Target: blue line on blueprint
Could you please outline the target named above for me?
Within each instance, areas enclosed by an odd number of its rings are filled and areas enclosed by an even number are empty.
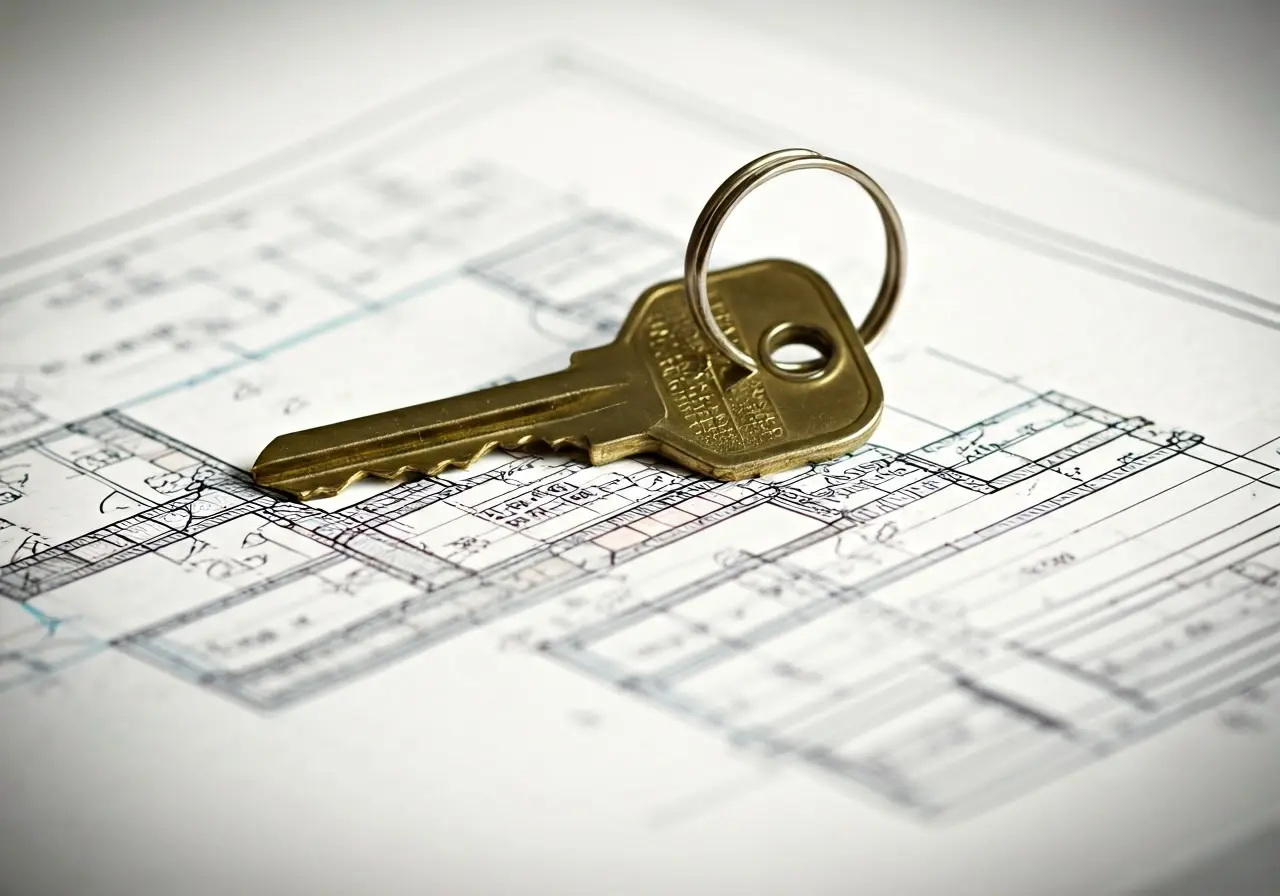
[[[277,353],[296,346],[372,314],[379,313],[459,276],[455,269],[420,282],[400,291],[381,301],[368,303],[352,311],[302,331],[259,350],[245,352],[244,357],[209,369],[197,375],[173,382],[116,405],[117,409],[123,410],[205,382],[244,365],[250,361],[263,360]]]
[[[43,627],[49,635],[53,635],[64,620],[49,615],[35,607],[29,602],[21,602],[20,600],[19,605]]]

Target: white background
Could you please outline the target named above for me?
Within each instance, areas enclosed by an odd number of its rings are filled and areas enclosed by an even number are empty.
[[[954,107],[1166,180],[1261,217],[1280,218],[1280,65],[1280,5],[1271,3],[1191,4],[1146,0],[1126,3],[1022,4],[1012,2],[840,3],[817,0],[698,0],[702,4],[876,78],[884,78]],[[393,27],[402,3],[275,4],[122,2],[110,3],[4,3],[0,13],[0,255],[18,252],[93,221],[126,211],[141,198],[156,198],[191,181],[250,159],[265,146],[288,141],[273,132],[274,111],[297,103],[311,93],[357,105],[396,93],[374,77],[346,78],[349,69],[400,71],[373,51],[374,43],[352,40],[350,57],[332,59],[327,71],[308,64],[311,35],[345,29],[364,33]],[[1194,885],[1199,892],[1244,892],[1244,875],[1257,872],[1259,857],[1280,855],[1274,838],[1230,859]],[[254,102],[241,109],[215,86],[230,73],[245,68],[262,72]],[[209,169],[195,172],[184,161],[184,149],[211,140],[227,147],[225,158],[202,161]],[[164,126],[166,109],[204,105],[206,109],[177,128]],[[480,0],[501,27],[502,0]],[[139,198],[138,185],[145,181],[153,195]]]

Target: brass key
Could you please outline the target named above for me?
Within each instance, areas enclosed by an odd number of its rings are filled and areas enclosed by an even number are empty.
[[[569,444],[585,451],[594,465],[640,453],[657,452],[689,468],[720,479],[741,479],[845,454],[863,443],[878,422],[884,402],[881,387],[855,328],[832,289],[814,270],[789,261],[762,261],[715,273],[707,282],[720,326],[768,359],[784,343],[806,343],[818,359],[785,367],[767,359],[760,372],[746,373],[716,351],[699,331],[679,280],[652,287],[635,304],[614,343],[574,353],[567,370],[459,396],[280,436],[264,450],[252,469],[257,482],[307,499],[334,494],[364,475],[392,479],[411,471],[433,475],[450,466],[464,467],[495,448],[518,449],[541,443],[554,448]]]
[[[302,500],[333,495],[364,476],[393,479],[412,472],[434,475],[449,467],[466,467],[495,448],[577,447],[597,466],[640,453],[657,453],[698,472],[723,480],[744,479],[852,452],[869,438],[884,410],[883,392],[860,335],[827,281],[812,269],[792,261],[763,260],[706,275],[706,259],[719,222],[744,194],[764,179],[793,168],[845,166],[806,150],[784,150],[742,167],[712,198],[694,230],[684,280],[658,284],[640,295],[613,343],[574,353],[564,371],[455,397],[279,436],[260,454],[252,470],[258,484],[290,492]],[[901,281],[901,232],[891,205],[876,199],[890,237],[890,256],[880,294],[864,327],[874,336],[884,324]],[[810,357],[790,363],[774,356],[786,345],[806,345]]]

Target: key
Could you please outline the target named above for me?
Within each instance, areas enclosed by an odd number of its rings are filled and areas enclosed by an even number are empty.
[[[640,453],[657,453],[695,472],[730,482],[842,456],[865,443],[878,423],[884,407],[882,387],[857,330],[825,278],[797,262],[768,259],[721,270],[708,276],[708,291],[717,322],[733,343],[760,361],[752,372],[730,361],[704,338],[691,312],[682,281],[674,280],[648,288],[637,300],[613,343],[573,353],[565,370],[467,394],[279,436],[264,449],[251,470],[258,484],[287,492],[303,500],[335,495],[363,476],[392,479],[411,473],[435,475],[450,467],[464,468],[494,449],[577,448],[595,466]],[[808,357],[788,358],[800,350]]]

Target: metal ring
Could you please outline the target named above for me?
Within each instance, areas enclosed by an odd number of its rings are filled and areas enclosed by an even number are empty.
[[[885,192],[872,178],[856,167],[807,149],[784,149],[767,154],[749,162],[729,177],[709,199],[695,223],[687,246],[685,262],[685,287],[699,328],[716,347],[738,365],[753,371],[759,369],[758,362],[733,344],[715,321],[706,284],[711,250],[720,229],[735,206],[756,187],[783,173],[810,168],[820,168],[843,174],[858,183],[875,202],[884,226],[887,244],[885,269],[878,295],[859,329],[864,342],[868,347],[883,331],[895,307],[902,286],[905,264],[905,238],[902,224],[895,207]]]

